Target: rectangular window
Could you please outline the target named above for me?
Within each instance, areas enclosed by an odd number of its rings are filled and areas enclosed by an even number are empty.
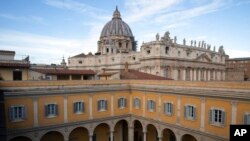
[[[155,101],[151,100],[148,100],[148,110],[151,112],[155,111]]]
[[[125,108],[126,106],[126,99],[124,98],[119,98],[118,101],[118,108]]]
[[[244,116],[244,124],[249,125],[250,125],[250,113],[246,113]]]
[[[98,111],[106,111],[107,109],[107,100],[99,100],[98,103]]]
[[[85,110],[85,106],[84,102],[80,102],[82,101],[79,102],[75,102],[74,105],[74,113],[79,114],[84,112]]]
[[[194,119],[196,119],[196,107],[189,105],[188,105],[184,107],[184,115],[186,119],[196,120]]]
[[[58,114],[58,105],[56,104],[49,104],[45,105],[45,113],[46,117],[51,118],[52,117],[56,117]]]
[[[135,98],[134,101],[134,107],[137,109],[141,108],[140,107],[140,99],[139,98]]]
[[[21,121],[25,119],[26,117],[26,110],[24,106],[11,106],[9,109],[9,117],[10,121],[16,122],[17,121]]]
[[[165,47],[165,54],[168,54],[169,52],[169,47]]]
[[[171,116],[173,115],[173,104],[168,102],[164,103],[164,111],[166,115]]]
[[[210,118],[209,116],[210,120],[211,125],[212,124],[221,126],[225,124],[225,112],[223,110],[217,109],[211,109],[210,112]]]

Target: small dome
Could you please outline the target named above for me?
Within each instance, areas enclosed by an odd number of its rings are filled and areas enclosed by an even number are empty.
[[[120,15],[120,11],[119,13],[117,6],[115,11],[114,11],[112,20],[107,23],[104,27],[101,33],[101,36],[100,37],[117,36],[122,36],[133,37],[132,31],[131,30],[129,26],[123,21],[122,20]]]

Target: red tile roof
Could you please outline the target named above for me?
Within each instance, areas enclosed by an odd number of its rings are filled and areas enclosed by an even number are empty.
[[[135,79],[150,80],[173,80],[168,78],[167,78],[159,76],[146,73],[140,72],[136,70],[127,70],[129,71],[122,70],[120,76],[121,79]]]
[[[30,66],[30,64],[28,63],[6,63],[0,62],[0,67],[9,68],[29,68]]]
[[[95,72],[92,70],[79,70],[63,69],[32,69],[32,70],[40,73],[49,74],[77,74],[81,75],[79,74],[88,75],[95,75]]]

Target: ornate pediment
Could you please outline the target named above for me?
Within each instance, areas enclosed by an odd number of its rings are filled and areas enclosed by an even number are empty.
[[[204,53],[200,55],[194,60],[198,61],[203,62],[212,62],[212,61],[209,56],[205,53]]]

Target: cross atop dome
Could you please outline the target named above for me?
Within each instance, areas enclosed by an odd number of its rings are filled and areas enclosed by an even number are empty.
[[[116,8],[113,14],[113,19],[116,18],[121,18],[120,11],[119,13],[118,6],[116,4]]]

